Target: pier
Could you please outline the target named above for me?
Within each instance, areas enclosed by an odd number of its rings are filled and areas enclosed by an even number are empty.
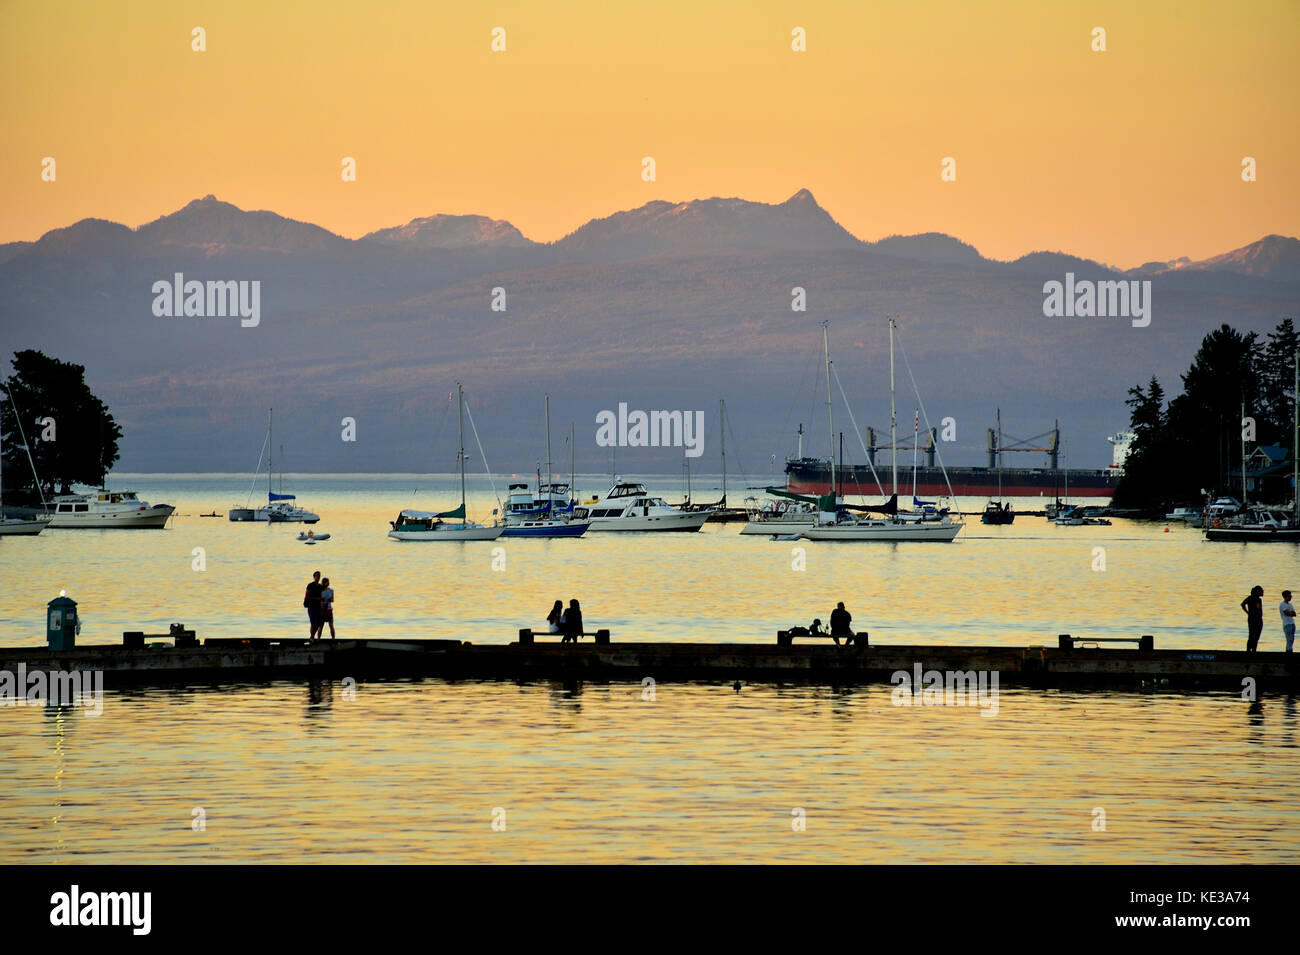
[[[152,646],[85,645],[59,651],[44,647],[0,648],[0,671],[31,672],[103,671],[105,688],[145,684],[223,684],[352,677],[358,679],[429,677],[452,679],[635,681],[651,676],[656,682],[750,682],[846,685],[888,682],[898,671],[996,671],[1001,684],[1040,687],[1241,691],[1251,678],[1259,691],[1300,691],[1300,655],[1286,653],[1152,648],[1147,638],[1132,648],[1090,647],[1085,636],[1055,646],[962,646],[927,644],[878,644],[850,646],[768,643],[706,643],[652,642],[475,644],[453,639],[307,641],[299,639],[208,639],[197,645]]]

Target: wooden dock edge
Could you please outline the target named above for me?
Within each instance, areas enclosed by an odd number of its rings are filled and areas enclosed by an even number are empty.
[[[200,647],[130,649],[120,646],[82,646],[65,652],[39,648],[0,648],[0,671],[103,671],[105,687],[140,684],[261,682],[351,677],[362,679],[421,677],[464,679],[639,681],[648,675],[657,682],[730,681],[843,685],[889,682],[898,671],[997,672],[999,684],[1050,687],[1209,689],[1244,691],[1252,681],[1259,690],[1300,692],[1300,654],[1184,649],[1060,649],[1056,647],[959,646],[874,644],[868,647],[724,643],[510,644],[475,645],[454,640],[389,640],[318,641],[207,641]]]

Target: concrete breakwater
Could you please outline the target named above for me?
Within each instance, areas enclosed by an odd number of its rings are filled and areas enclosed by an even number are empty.
[[[90,644],[65,650],[42,648],[0,648],[0,672],[102,671],[105,689],[134,684],[229,683],[349,677],[371,679],[427,676],[454,679],[641,681],[736,681],[841,685],[895,681],[896,673],[967,672],[996,673],[1001,684],[1051,687],[1142,688],[1299,691],[1300,673],[1296,654],[1188,649],[1142,649],[884,644],[857,647],[766,643],[519,643],[484,645],[438,639],[320,641],[261,639],[210,639],[197,646],[132,647]]]

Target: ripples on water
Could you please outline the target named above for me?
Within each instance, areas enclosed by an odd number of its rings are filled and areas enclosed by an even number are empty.
[[[1256,715],[1235,695],[1003,690],[996,718],[962,707],[893,707],[888,685],[851,689],[659,684],[654,702],[642,701],[640,684],[562,686],[426,680],[362,684],[350,701],[339,683],[110,691],[102,714],[0,706],[0,861],[291,861],[1300,862],[1300,787],[1295,768],[1296,700],[1267,700]],[[0,637],[5,645],[42,643],[43,605],[63,587],[82,605],[84,642],[118,642],[123,629],[161,630],[180,619],[206,637],[305,634],[301,590],[312,569],[323,568],[339,592],[340,635],[457,637],[507,643],[520,626],[537,625],[554,598],[580,597],[589,623],[611,626],[615,638],[770,641],[777,627],[825,615],[840,598],[880,642],[1053,643],[1058,632],[1156,636],[1157,646],[1239,647],[1244,639],[1239,601],[1251,584],[1296,590],[1297,548],[1206,544],[1194,530],[1118,521],[1110,528],[1060,528],[1023,516],[1009,528],[984,528],[973,519],[956,545],[805,544],[807,571],[792,570],[792,544],[737,536],[738,526],[711,526],[699,535],[596,536],[574,541],[502,541],[484,544],[396,544],[383,535],[399,507],[453,507],[450,479],[418,479],[435,493],[411,495],[414,478],[298,478],[293,488],[335,539],[308,549],[294,539],[301,527],[238,525],[196,515],[241,502],[238,480],[138,478],[129,482],[151,501],[177,503],[180,515],[165,532],[56,532],[0,543]],[[470,514],[486,515],[495,502],[476,487]],[[505,546],[506,570],[492,571],[492,547]],[[807,831],[791,831],[794,808],[807,811]],[[506,832],[490,829],[495,807],[506,810]],[[193,547],[205,548],[207,570],[193,571]],[[193,808],[206,810],[206,831],[191,829]],[[1106,832],[1093,831],[1094,808],[1106,810]],[[1097,547],[1105,547],[1106,571],[1093,571]],[[671,480],[651,487],[672,499]]]
[[[562,686],[427,680],[361,684],[350,701],[339,683],[108,693],[102,715],[0,707],[6,750],[0,816],[0,862],[233,862],[559,862],[1294,862],[1300,859],[1300,803],[1295,771],[1296,700],[1267,701],[1254,716],[1235,696],[1003,691],[993,719],[970,707],[893,707],[887,685],[837,691],[811,687],[658,685],[654,702],[644,701],[640,684]],[[792,831],[793,809],[806,810],[806,832]],[[206,831],[192,830],[193,808],[206,812]],[[505,809],[506,832],[490,828],[496,808]],[[1106,810],[1106,831],[1092,830],[1097,807]]]

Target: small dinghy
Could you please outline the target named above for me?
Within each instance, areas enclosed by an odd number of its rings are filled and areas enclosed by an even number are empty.
[[[299,534],[297,538],[300,541],[311,544],[321,541],[329,540],[331,535],[327,533],[323,534],[317,534],[313,531],[306,531]]]

